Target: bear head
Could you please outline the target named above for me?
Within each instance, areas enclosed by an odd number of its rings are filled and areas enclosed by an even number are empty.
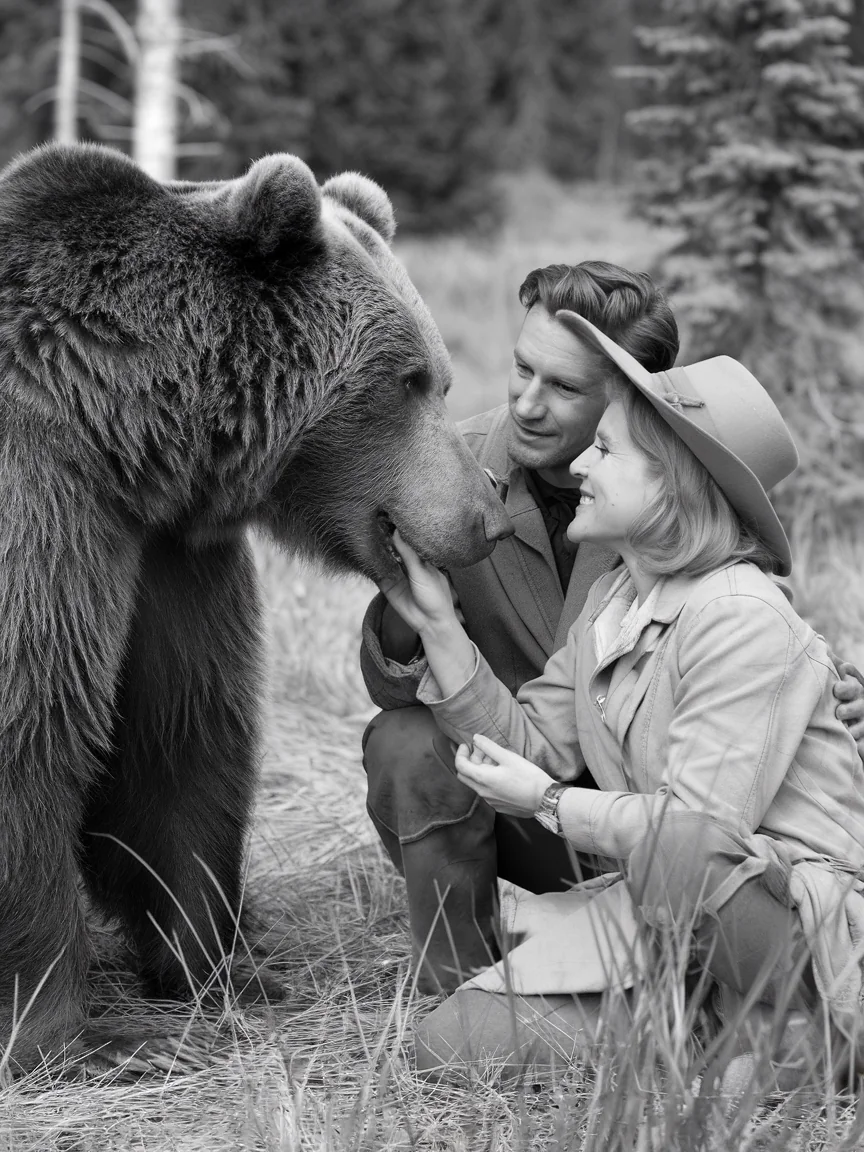
[[[390,247],[395,225],[390,201],[378,186],[356,173],[336,176],[320,187],[304,162],[287,154],[264,157],[239,179],[207,183],[157,183],[123,155],[97,146],[47,146],[20,159],[0,177],[0,219],[6,239],[0,261],[0,395],[16,422],[143,531],[167,531],[210,539],[258,523],[289,547],[381,580],[397,563],[389,538],[394,525],[423,556],[443,568],[474,563],[511,530],[505,511],[450,420],[444,401],[451,379],[449,360],[435,324]]]

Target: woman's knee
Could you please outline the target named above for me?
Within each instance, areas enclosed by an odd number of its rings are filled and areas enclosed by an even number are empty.
[[[733,830],[710,816],[697,812],[669,814],[657,828],[651,830],[631,854],[627,869],[627,883],[634,902],[643,909],[649,921],[657,923],[691,915],[708,899],[718,879],[718,863],[725,862],[732,866],[744,859],[747,853],[740,839]]]

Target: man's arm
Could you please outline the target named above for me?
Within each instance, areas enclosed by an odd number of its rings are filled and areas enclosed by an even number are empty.
[[[422,655],[422,645],[418,634],[399,615],[388,602],[382,610],[380,632],[380,646],[382,654],[389,660],[401,665],[408,665]]]
[[[849,661],[840,661],[832,651],[830,654],[841,679],[833,687],[834,696],[839,702],[835,710],[838,718],[846,724],[856,742],[860,758],[864,761],[864,675]]]
[[[418,633],[405,622],[380,592],[371,603],[364,617],[360,657],[361,669],[367,689],[374,703],[384,710],[417,704],[416,692],[428,666]],[[464,627],[465,621],[455,590],[451,584],[450,593],[457,619]]]
[[[385,710],[416,705],[417,690],[427,667],[419,637],[390,606],[383,594],[379,593],[371,602],[363,619],[360,664],[367,690],[374,704]]]

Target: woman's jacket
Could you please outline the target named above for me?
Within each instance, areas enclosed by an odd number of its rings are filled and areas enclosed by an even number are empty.
[[[864,948],[864,769],[851,734],[835,715],[832,688],[838,677],[825,642],[796,614],[778,585],[752,564],[738,561],[702,577],[667,577],[655,594],[648,621],[626,644],[615,643],[617,625],[636,593],[622,568],[596,581],[564,647],[549,660],[542,676],[524,686],[514,699],[479,656],[472,678],[448,700],[438,701],[434,678],[428,673],[417,697],[434,711],[439,725],[451,738],[468,741],[479,732],[536,763],[557,779],[574,781],[586,761],[601,791],[578,793],[582,826],[573,847],[623,862],[664,812],[694,810],[710,815],[749,839],[756,859],[775,860],[791,868],[790,890],[810,942],[817,985],[839,1017],[857,1012],[862,985],[860,961]]]

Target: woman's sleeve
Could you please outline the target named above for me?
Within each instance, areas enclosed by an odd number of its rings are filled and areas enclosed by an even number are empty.
[[[668,733],[668,753],[659,791],[648,795],[609,792],[566,794],[559,809],[567,837],[578,848],[621,859],[626,857],[665,812],[699,811],[732,825],[743,835],[751,834],[761,823],[796,755],[825,684],[801,641],[781,612],[759,597],[721,596],[706,605],[688,626],[677,649],[680,677]]]
[[[549,659],[541,676],[523,685],[516,697],[496,678],[488,664],[477,650],[474,674],[456,693],[444,700],[435,699],[435,683],[430,673],[420,684],[416,699],[431,708],[440,729],[452,739],[470,744],[475,734],[483,735],[537,764],[556,779],[574,780],[586,766],[578,744],[574,698],[576,648],[573,628],[566,645]]]

